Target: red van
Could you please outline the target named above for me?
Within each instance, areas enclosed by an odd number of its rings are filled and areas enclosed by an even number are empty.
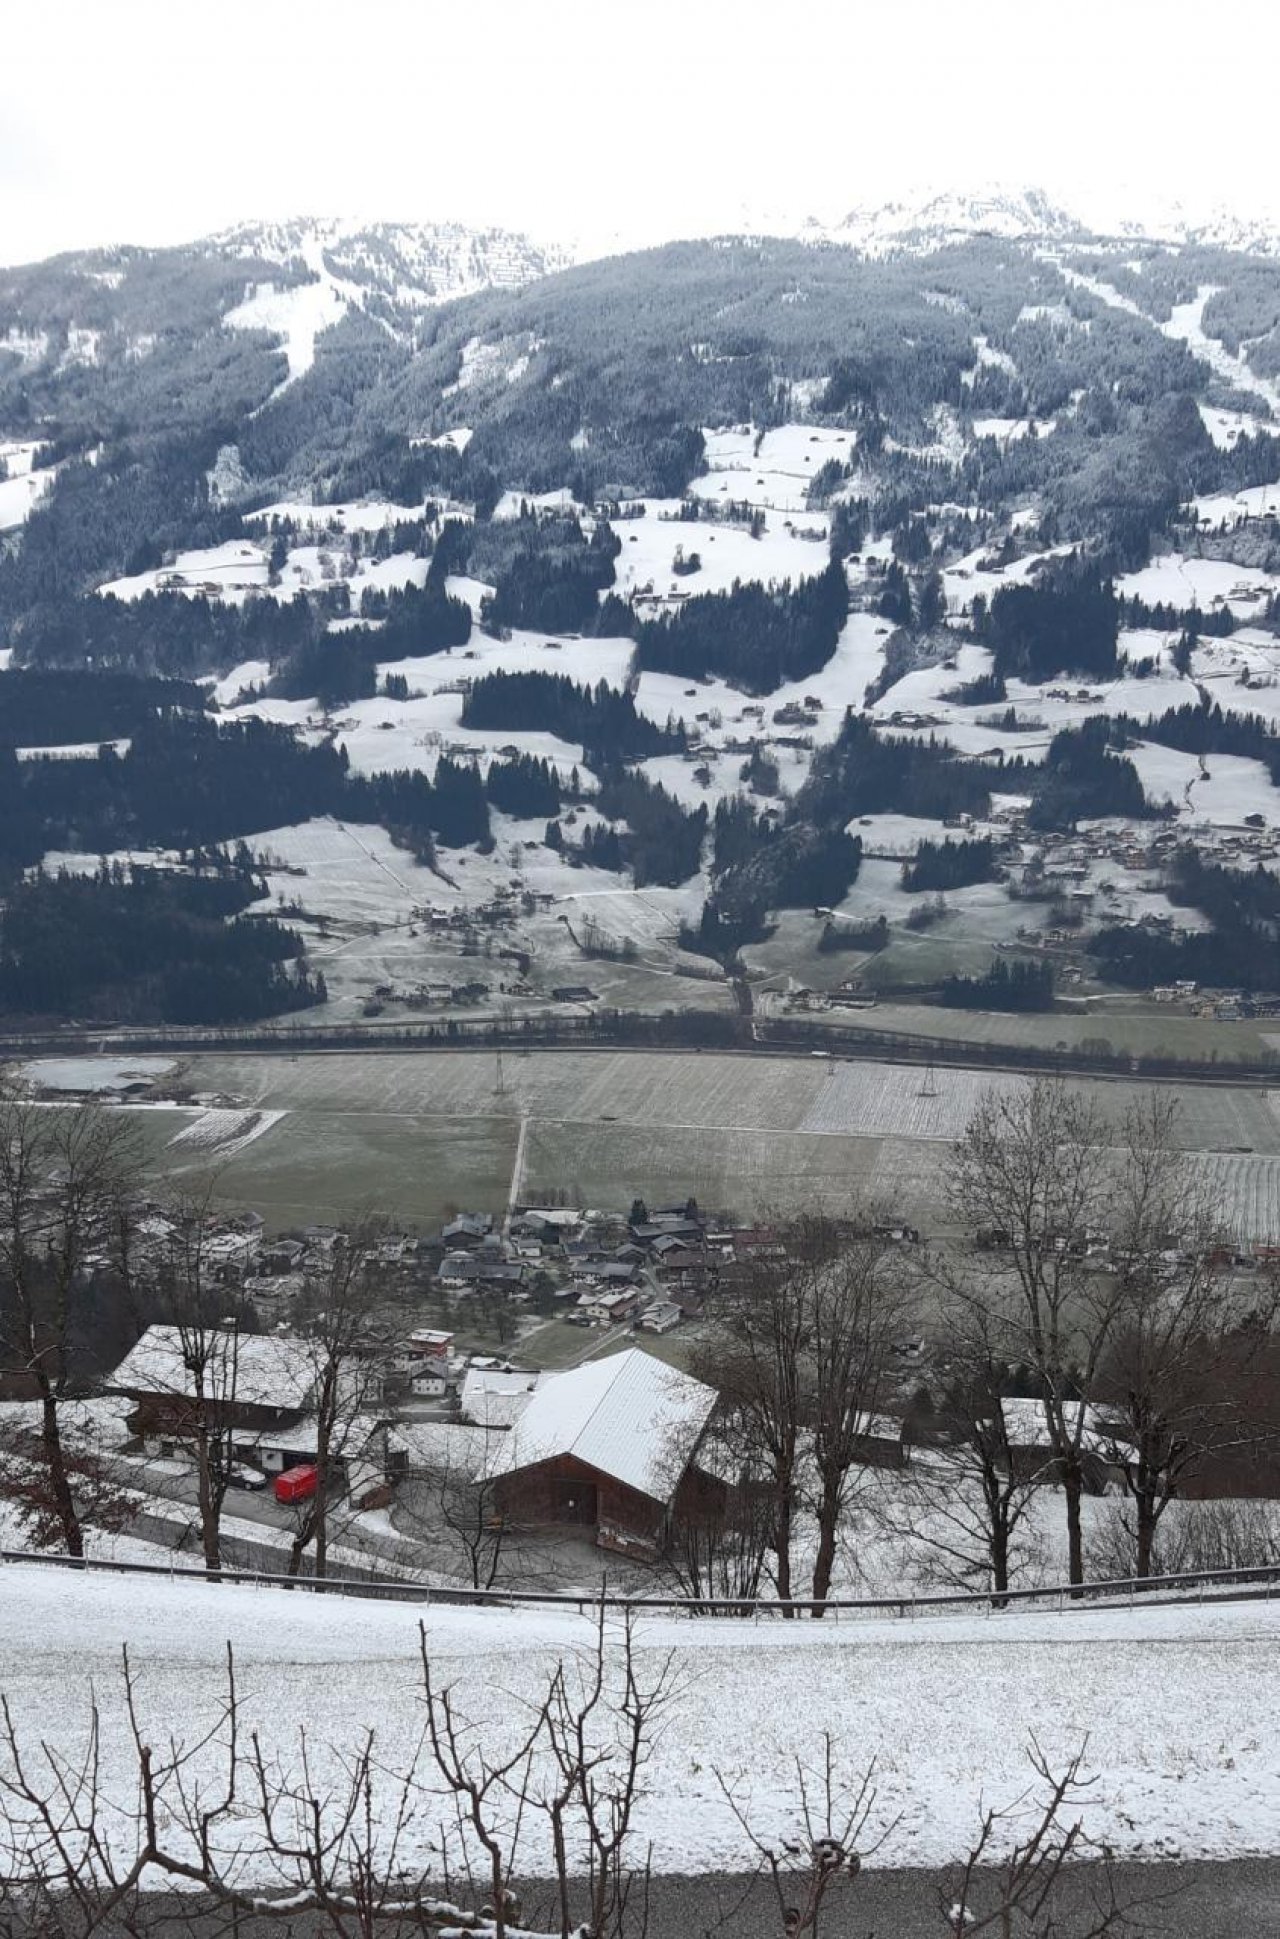
[[[311,1498],[317,1492],[318,1472],[315,1464],[301,1464],[286,1470],[277,1477],[274,1484],[275,1499],[282,1504],[291,1505]]]

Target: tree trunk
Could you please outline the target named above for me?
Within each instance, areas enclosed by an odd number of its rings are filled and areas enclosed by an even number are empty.
[[[308,1515],[304,1515],[302,1522],[296,1530],[291,1543],[286,1573],[290,1578],[300,1575],[302,1559],[313,1532],[313,1519]]]
[[[317,1440],[316,1485],[314,1523],[315,1550],[314,1559],[314,1573],[317,1578],[324,1578],[327,1573],[328,1533],[328,1486],[330,1459],[330,1434],[326,1423],[321,1419]]]
[[[41,1439],[50,1485],[68,1554],[79,1559],[84,1553],[82,1531],[66,1469],[61,1440],[57,1397],[46,1388],[42,1395],[42,1414]]]
[[[1082,1477],[1074,1465],[1068,1465],[1064,1473],[1068,1540],[1068,1579],[1073,1588],[1083,1585],[1085,1579],[1081,1504],[1082,1496]]]
[[[824,1604],[830,1592],[836,1550],[839,1504],[825,1493],[819,1507],[819,1532],[812,1582],[812,1596],[815,1603]],[[815,1608],[810,1613],[817,1619],[826,1612],[821,1608]]]
[[[1002,1608],[1006,1606],[1005,1597],[1009,1587],[1009,1533],[1002,1517],[994,1523],[991,1529],[989,1555],[993,1593],[993,1607]]]
[[[792,1506],[790,1476],[779,1479],[774,1531],[774,1547],[777,1565],[777,1590],[780,1601],[788,1602],[792,1594],[791,1559],[792,1519]],[[796,1613],[788,1608],[783,1612],[788,1619]]]
[[[219,1517],[218,1506],[211,1468],[212,1464],[208,1429],[202,1426],[197,1434],[197,1481],[198,1507],[205,1569],[209,1572],[219,1571],[221,1567]]]
[[[1157,1518],[1153,1489],[1140,1483],[1135,1491],[1136,1553],[1134,1574],[1140,1578],[1147,1578],[1152,1574]]]

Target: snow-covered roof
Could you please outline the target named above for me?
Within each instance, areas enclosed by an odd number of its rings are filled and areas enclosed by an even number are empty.
[[[460,1393],[460,1410],[464,1419],[484,1428],[509,1428],[523,1409],[539,1378],[535,1373],[520,1370],[510,1371],[472,1367],[467,1368]]]
[[[228,1329],[211,1329],[212,1340],[207,1341],[205,1385],[207,1394],[215,1400],[292,1410],[308,1407],[317,1377],[311,1344],[295,1336],[249,1334]],[[106,1384],[128,1392],[195,1397],[195,1378],[183,1351],[183,1330],[175,1325],[151,1325]]]
[[[537,1387],[498,1453],[491,1472],[508,1473],[566,1454],[660,1503],[670,1500],[717,1401],[715,1390],[636,1347],[551,1377]]]
[[[449,1474],[461,1480],[486,1478],[492,1470],[495,1450],[505,1437],[494,1437],[482,1427],[454,1421],[400,1422],[388,1429],[388,1448],[407,1454],[410,1472]]]
[[[122,1447],[131,1439],[127,1423],[130,1402],[119,1396],[100,1396],[91,1398],[63,1400],[59,1407],[60,1430],[66,1440],[85,1443],[98,1450]],[[27,1400],[0,1400],[0,1429],[38,1431],[41,1424],[40,1402]]]
[[[1051,1445],[1043,1404],[1036,1398],[1006,1397],[1001,1402],[1007,1437],[1012,1446],[1047,1447]],[[1096,1407],[1088,1406],[1079,1444],[1087,1451],[1106,1454],[1114,1445],[1114,1437],[1105,1432],[1106,1423]],[[1080,1425],[1081,1401],[1062,1402],[1062,1411],[1068,1431],[1074,1434]]]

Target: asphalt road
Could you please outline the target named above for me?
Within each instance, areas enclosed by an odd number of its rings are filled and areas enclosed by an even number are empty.
[[[1280,1939],[1280,1859],[1210,1863],[1123,1865],[1113,1868],[1118,1901],[1128,1908],[1123,1923],[1108,1929],[1097,1924],[1096,1906],[1108,1902],[1105,1881],[1093,1865],[1078,1866],[1035,1924],[1016,1927],[1018,1934],[1052,1934],[1054,1939],[1086,1939],[1107,1929],[1115,1939]],[[771,1887],[754,1877],[712,1874],[694,1878],[667,1877],[650,1881],[647,1910],[636,1895],[624,1939],[784,1939],[784,1920]],[[818,1939],[946,1939],[942,1908],[949,1881],[945,1872],[871,1870],[831,1893],[824,1907]],[[180,1909],[182,1929],[192,1939],[225,1939],[225,1920],[158,1893],[147,1903],[151,1916],[128,1930],[159,1933]],[[242,1939],[326,1939],[330,1928],[312,1915],[297,1915],[286,1920],[246,1916],[236,1923]],[[525,1929],[559,1931],[551,1888],[531,1886],[522,1895]],[[108,1923],[105,1939],[127,1939],[120,1925]],[[22,1926],[5,1924],[6,1933],[24,1934]],[[28,1927],[29,1939],[41,1938]]]
[[[1211,1863],[1120,1865],[1112,1870],[1118,1901],[1128,1908],[1124,1924],[1115,1927],[1116,1939],[1155,1934],[1162,1939],[1280,1939],[1280,1859]],[[660,1878],[651,1882],[647,1939],[783,1939],[784,1925],[771,1886],[755,1878],[710,1875],[694,1878]],[[828,1898],[820,1931],[832,1939],[939,1939],[944,1935],[940,1896],[949,1883],[946,1873],[870,1869],[854,1881],[844,1881]],[[1096,1867],[1081,1864],[1066,1880],[1055,1903],[1054,1939],[1073,1939],[1097,1929],[1089,1913],[1100,1902],[1106,1903],[1105,1882]],[[530,1893],[526,1912],[535,1911],[536,1894]]]

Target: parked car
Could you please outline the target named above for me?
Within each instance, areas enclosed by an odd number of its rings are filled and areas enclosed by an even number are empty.
[[[262,1471],[241,1463],[233,1463],[228,1471],[227,1480],[229,1488],[255,1492],[265,1490],[268,1484],[268,1478]]]

